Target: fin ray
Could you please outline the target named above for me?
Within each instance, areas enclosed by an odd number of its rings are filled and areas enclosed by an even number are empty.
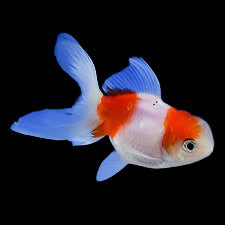
[[[86,122],[87,115],[83,111],[82,107],[75,107],[78,109],[76,112],[70,109],[47,109],[33,112],[23,116],[16,122],[11,126],[12,130],[23,134],[43,138],[55,140],[66,140],[73,141],[73,145],[79,145],[87,143],[92,143],[100,139],[92,137],[91,130],[89,126]],[[98,122],[96,119],[96,125]]]
[[[75,103],[72,108],[60,109],[47,109],[30,113],[22,117],[10,127],[11,129],[17,132],[43,138],[57,140],[67,140],[72,141],[73,145],[80,145],[92,143],[100,139],[93,137],[91,131],[101,123],[97,114],[97,106],[102,95],[97,82],[97,78],[94,65],[88,55],[74,38],[68,34],[63,33],[58,36],[56,43],[54,52],[57,60],[62,69],[70,75],[79,84],[82,93],[78,100]]]
[[[81,89],[82,95],[84,98],[88,96],[89,97],[95,95],[92,93],[100,92],[97,80],[96,71],[93,63],[91,59],[88,55],[75,39],[71,35],[64,33],[62,33],[58,36],[54,52],[58,63],[62,69],[72,77],[79,85]]]
[[[123,169],[127,164],[127,163],[122,160],[118,153],[115,150],[109,154],[103,161],[100,166],[97,173],[96,180],[99,181],[103,181],[113,176]]]
[[[153,94],[159,97],[161,97],[161,91],[160,84],[154,72],[153,71],[145,61],[141,58],[134,57],[129,59],[130,65],[121,71],[113,75],[106,80],[103,85],[103,89],[105,92],[110,94],[110,91],[114,89],[125,90],[130,90],[131,92],[144,93],[148,93]]]
[[[16,122],[11,126],[11,129],[17,132],[22,133],[26,135],[29,135],[44,138],[58,140],[63,140],[71,138],[71,136],[73,129],[72,119],[71,115],[70,115],[66,113],[66,109],[47,109],[39,111],[35,111],[26,115],[22,117]]]

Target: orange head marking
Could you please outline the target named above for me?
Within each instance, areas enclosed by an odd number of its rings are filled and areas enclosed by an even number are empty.
[[[187,139],[195,139],[200,137],[201,127],[196,117],[185,111],[181,111],[176,109],[172,107],[171,106],[168,110],[164,123],[165,130],[162,142],[163,147],[167,152],[169,155],[173,156],[176,152],[176,148],[172,148],[179,142],[182,142]]]

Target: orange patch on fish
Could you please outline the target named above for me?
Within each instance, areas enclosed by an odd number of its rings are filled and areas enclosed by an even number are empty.
[[[175,145],[176,144],[178,140],[183,141],[186,139],[196,139],[200,137],[200,133],[202,129],[199,123],[198,122],[197,117],[193,116],[189,113],[185,111],[174,109],[176,108],[170,107],[168,110],[164,123],[165,130],[162,142],[163,147],[167,152],[169,155],[173,155],[174,153],[170,147]]]
[[[113,96],[102,96],[101,101],[98,106],[97,108],[97,112],[99,117],[103,122],[103,123],[93,130],[92,133],[95,137],[100,137],[106,135],[106,134],[113,138],[121,128],[125,127],[131,120],[132,115],[134,111],[139,99],[137,95],[137,93],[127,93],[129,94],[124,94]]]

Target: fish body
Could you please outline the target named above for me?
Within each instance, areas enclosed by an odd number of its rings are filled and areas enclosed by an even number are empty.
[[[72,108],[64,109],[47,109],[31,113],[22,117],[10,127],[13,130],[28,135],[57,140],[67,140],[71,141],[73,145],[84,145],[93,143],[108,135],[115,149],[102,163],[99,168],[96,179],[101,181],[109,178],[124,168],[128,164],[132,164],[152,168],[165,168],[184,165],[197,161],[211,154],[214,146],[214,142],[211,130],[207,122],[202,119],[182,110],[178,110],[162,101],[161,96],[161,90],[159,82],[155,74],[145,61],[141,58],[134,57],[129,59],[130,65],[123,70],[109,77],[103,84],[103,88],[105,95],[100,91],[94,66],[90,58],[87,54],[73,37],[64,33],[59,35],[56,43],[55,50],[56,59],[63,70],[69,74],[80,85],[82,94]]]
[[[110,109],[110,114],[106,114],[105,121],[111,120],[111,114],[116,114],[115,110],[118,111],[118,117],[121,118],[121,111],[125,110],[124,111],[125,120],[120,122],[116,127],[117,129],[115,133],[113,129],[115,126],[113,121],[118,121],[114,117],[112,123],[107,127],[105,132],[110,136],[111,141],[124,161],[128,162],[132,164],[153,168],[159,166],[163,162],[162,153],[162,140],[164,133],[164,125],[163,125],[169,106],[166,104],[158,97],[150,94],[141,93],[139,94],[126,94],[118,96],[118,99],[115,99],[115,105],[120,98],[126,98],[128,102],[125,102],[123,107],[120,106],[120,110],[116,110],[112,103],[110,108],[108,105],[104,106],[104,101],[99,104],[102,107],[107,107],[107,109]],[[109,119],[107,118],[109,115]]]

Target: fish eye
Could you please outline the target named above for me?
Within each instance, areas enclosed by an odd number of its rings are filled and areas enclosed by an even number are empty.
[[[191,139],[186,139],[183,143],[183,149],[188,152],[192,152],[196,149],[197,145],[196,141]]]

